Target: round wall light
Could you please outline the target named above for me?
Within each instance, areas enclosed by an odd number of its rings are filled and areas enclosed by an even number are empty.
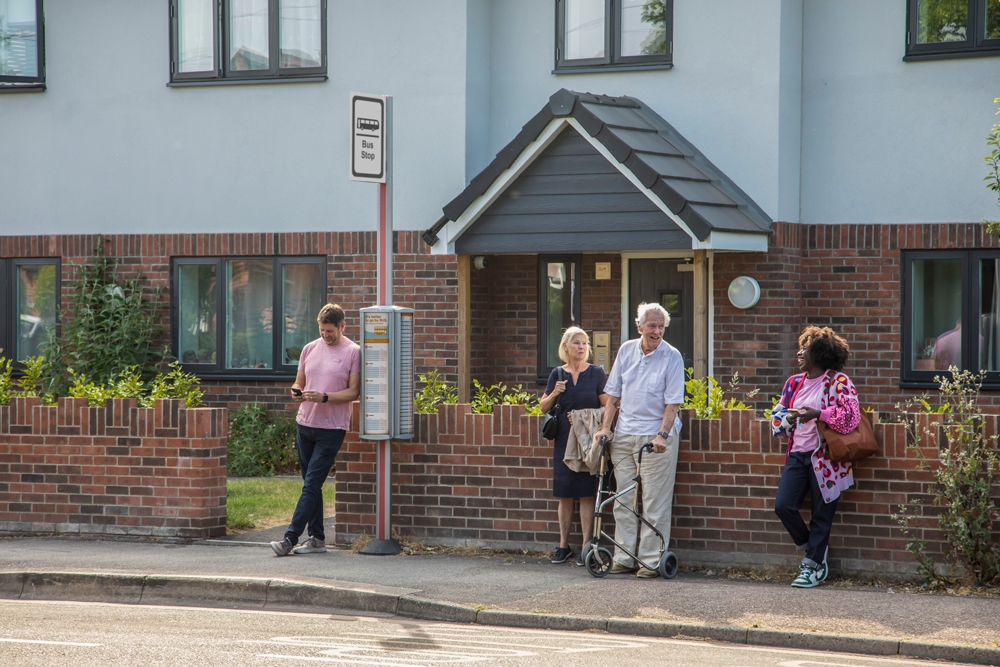
[[[741,276],[734,279],[730,284],[728,291],[728,296],[731,303],[738,308],[743,309],[748,309],[755,305],[759,300],[761,293],[760,287],[756,280],[748,276]]]

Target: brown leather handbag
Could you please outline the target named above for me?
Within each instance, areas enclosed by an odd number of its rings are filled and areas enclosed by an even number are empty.
[[[835,431],[824,422],[818,421],[818,428],[827,445],[829,457],[833,462],[856,462],[878,453],[879,447],[869,418],[865,412],[861,409],[860,421],[856,429],[849,434],[842,434]]]

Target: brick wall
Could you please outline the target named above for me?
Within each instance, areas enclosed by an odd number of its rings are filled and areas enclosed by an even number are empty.
[[[314,233],[202,234],[183,234],[26,236],[0,237],[0,257],[60,257],[62,261],[61,308],[68,311],[75,275],[74,267],[92,257],[95,246],[102,242],[105,255],[118,261],[120,274],[127,279],[142,273],[144,290],[156,306],[157,319],[165,333],[164,343],[168,342],[171,285],[170,266],[172,257],[327,256],[327,301],[342,304],[347,314],[347,336],[356,340],[359,336],[359,309],[376,303],[376,236],[374,232]],[[416,230],[394,234],[394,303],[416,309],[415,357],[417,374],[438,367],[451,383],[457,380],[457,261],[455,255],[432,255]],[[288,410],[286,387],[292,378],[280,379],[204,380],[207,404],[234,409],[251,402],[262,402],[270,410]]]
[[[539,436],[539,418],[526,416],[519,406],[498,406],[491,415],[471,414],[467,405],[442,406],[436,415],[418,415],[418,438],[393,444],[393,525],[400,533],[428,543],[488,545],[498,547],[552,549],[558,537],[556,503],[551,494],[551,446]],[[710,565],[739,564],[796,566],[801,557],[773,512],[773,502],[785,457],[785,442],[771,436],[769,421],[754,419],[753,411],[724,411],[720,420],[694,420],[690,411],[685,411],[674,501],[672,546],[682,561]],[[918,458],[908,448],[905,424],[874,424],[882,453],[855,466],[856,485],[841,495],[830,545],[831,566],[844,571],[864,573],[913,573],[916,568],[897,523],[890,517],[903,503],[917,498],[924,503],[924,511],[914,522],[917,539],[926,540],[928,552],[941,558],[944,548],[930,494],[932,472],[918,468]],[[337,539],[343,543],[362,533],[373,534],[375,517],[375,457],[373,444],[348,438],[337,462]],[[939,415],[919,415],[915,432],[938,431]],[[935,441],[921,440],[924,457],[936,459]],[[988,435],[997,433],[998,416],[987,416],[983,423]],[[579,526],[573,526],[573,542],[579,539]]]
[[[86,399],[60,399],[58,406],[41,406],[38,397],[12,399],[10,406],[0,406],[0,531],[20,533],[63,533],[171,536],[202,539],[226,533],[226,409],[188,409],[178,400],[157,401],[154,408],[137,408],[134,399],[108,400],[106,407],[88,408]]]
[[[797,337],[806,325],[830,326],[848,340],[852,354],[846,370],[858,387],[862,402],[881,411],[893,411],[896,404],[923,391],[899,389],[901,356],[901,250],[999,247],[1000,242],[984,234],[982,224],[896,225],[796,225],[776,222],[767,254],[719,254],[714,259],[714,310],[715,314],[714,375],[721,380],[739,371],[747,388],[760,388],[755,407],[770,409],[770,397],[779,393],[787,377],[796,372]],[[742,311],[728,303],[728,284],[739,275],[750,275],[760,282],[762,296],[756,307]],[[991,408],[1000,407],[1000,393],[984,392],[981,403]]]

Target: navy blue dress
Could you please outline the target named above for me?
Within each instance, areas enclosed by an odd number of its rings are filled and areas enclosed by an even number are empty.
[[[566,415],[570,411],[587,408],[597,408],[602,407],[598,396],[604,393],[607,376],[602,367],[592,364],[578,375],[577,384],[574,386],[570,372],[562,371],[563,377],[567,382],[566,390],[556,398],[560,408],[558,416],[558,432],[554,442],[553,461],[553,495],[557,498],[574,498],[591,497],[596,494],[597,478],[586,472],[574,472],[563,463],[569,433],[571,426]],[[550,374],[545,392],[551,394],[557,381],[560,381],[560,368],[555,368]]]

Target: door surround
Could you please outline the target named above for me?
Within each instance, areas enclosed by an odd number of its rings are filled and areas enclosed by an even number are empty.
[[[693,261],[695,253],[691,250],[658,250],[652,251],[621,252],[622,268],[621,293],[621,306],[622,318],[620,332],[620,339],[622,343],[629,340],[629,325],[634,316],[629,310],[630,259],[688,259]],[[711,249],[707,252],[708,270],[708,312],[707,371],[709,375],[713,375],[714,361],[714,253]]]

